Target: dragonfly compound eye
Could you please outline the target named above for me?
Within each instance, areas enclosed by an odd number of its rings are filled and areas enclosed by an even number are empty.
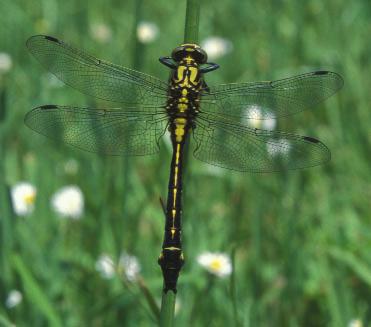
[[[202,48],[195,44],[184,44],[174,49],[171,56],[174,61],[179,62],[186,57],[190,56],[194,59],[197,64],[203,64],[207,62],[207,55],[205,51]]]

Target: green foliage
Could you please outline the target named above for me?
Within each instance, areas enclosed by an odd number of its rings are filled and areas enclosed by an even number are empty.
[[[175,318],[176,326],[257,326],[347,326],[352,319],[361,319],[365,327],[371,318],[371,219],[370,210],[371,186],[370,162],[371,84],[370,1],[344,1],[275,1],[218,1],[204,0],[201,8],[199,41],[216,34],[233,42],[233,51],[217,60],[221,69],[207,76],[209,84],[281,78],[318,69],[328,69],[341,73],[345,80],[344,90],[318,107],[278,122],[278,129],[317,137],[332,149],[332,161],[327,165],[311,169],[271,174],[244,174],[218,169],[199,162],[190,153],[184,186],[183,237],[186,263],[181,273],[177,298],[179,310]],[[27,52],[24,41],[33,34],[50,34],[75,45],[98,57],[130,67],[138,66],[133,57],[134,48],[140,51],[142,71],[166,79],[169,71],[157,62],[159,56],[167,54],[183,41],[185,1],[171,2],[161,0],[143,3],[142,18],[158,25],[160,32],[155,43],[136,46],[133,36],[135,1],[58,1],[0,0],[0,52],[9,53],[13,62],[11,70],[0,77],[0,263],[0,325],[35,326],[156,326],[156,310],[146,289],[160,302],[162,278],[157,262],[163,233],[163,215],[158,199],[166,195],[171,151],[164,140],[159,155],[134,158],[102,157],[49,141],[23,126],[23,117],[31,108],[43,104],[64,104],[117,107],[85,96],[66,86],[55,86],[41,67]],[[103,279],[95,269],[95,262],[102,253],[109,253],[116,261],[123,250],[136,256],[141,263],[144,286],[118,278]],[[85,212],[80,220],[62,219],[51,209],[50,198],[63,185],[77,184],[85,196]],[[38,188],[35,209],[29,217],[18,217],[10,211],[8,188],[19,181],[29,181]],[[197,264],[196,257],[204,251],[225,252],[233,256],[234,274],[224,279],[211,276]],[[107,24],[112,34],[108,41],[99,41],[91,31],[99,23]],[[12,309],[4,305],[11,289],[21,290],[23,301]],[[66,170],[65,165],[72,158],[78,161],[77,173]]]

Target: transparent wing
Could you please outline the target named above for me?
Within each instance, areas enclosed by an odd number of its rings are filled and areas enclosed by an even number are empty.
[[[197,118],[196,127],[193,132],[193,136],[196,143],[194,155],[199,160],[221,167],[239,171],[260,172],[270,172],[303,168],[319,165],[330,160],[330,152],[324,144],[314,138],[281,132],[267,131],[258,129],[254,129],[224,121],[219,121],[217,117],[200,113]]]
[[[127,108],[127,110],[110,110],[102,109],[80,108],[67,106],[45,105],[34,109],[25,116],[25,124],[29,127],[37,132],[50,138],[90,152],[112,155],[146,155],[158,152],[159,148],[158,142],[160,137],[164,134],[167,123],[167,117],[165,113],[159,112],[144,114],[141,109],[135,108]]]
[[[209,91],[206,89],[202,91],[201,112],[216,114],[238,123],[246,119],[269,119],[291,115],[311,107],[328,98],[340,89],[343,85],[343,80],[341,76],[333,72],[325,71],[318,71],[300,75],[293,77],[275,81],[228,84],[224,84],[214,87],[209,87]]]
[[[141,104],[164,105],[166,100],[167,84],[157,78],[123,67],[112,64],[96,58],[70,46],[67,44],[53,37],[41,35],[31,36],[26,43],[29,50],[43,66],[66,84],[88,95],[109,101],[118,102],[129,104]]]

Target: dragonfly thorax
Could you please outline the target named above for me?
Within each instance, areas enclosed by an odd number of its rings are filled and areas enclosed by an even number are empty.
[[[185,58],[172,72],[171,81],[172,87],[178,90],[186,88],[190,91],[200,90],[201,74],[197,65],[193,60],[189,58]]]
[[[182,142],[186,136],[189,129],[193,127],[195,118],[199,110],[199,105],[200,93],[204,84],[200,66],[207,60],[206,54],[198,45],[182,45],[174,50],[172,54],[172,58],[176,64],[171,73],[169,89],[169,97],[167,105],[167,110],[170,120],[170,129],[177,142]]]
[[[176,136],[177,141],[181,141],[186,133],[186,130],[193,125],[193,121],[198,112],[199,104],[200,92],[202,85],[202,75],[199,71],[199,69],[192,60],[184,63],[179,64],[177,68],[172,71],[172,75],[170,81],[169,97],[167,107],[167,111],[169,115],[171,122],[170,126]]]

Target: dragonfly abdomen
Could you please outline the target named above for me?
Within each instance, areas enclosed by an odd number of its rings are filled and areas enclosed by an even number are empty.
[[[169,85],[168,98],[166,109],[169,116],[169,128],[173,149],[173,153],[169,183],[166,213],[166,218],[165,235],[162,252],[160,256],[159,261],[164,275],[165,285],[165,292],[169,290],[175,291],[178,274],[184,261],[181,245],[182,183],[183,153],[186,140],[193,125],[198,112],[198,106],[202,84],[202,75],[199,70],[198,64],[190,55],[186,55],[172,72]]]

